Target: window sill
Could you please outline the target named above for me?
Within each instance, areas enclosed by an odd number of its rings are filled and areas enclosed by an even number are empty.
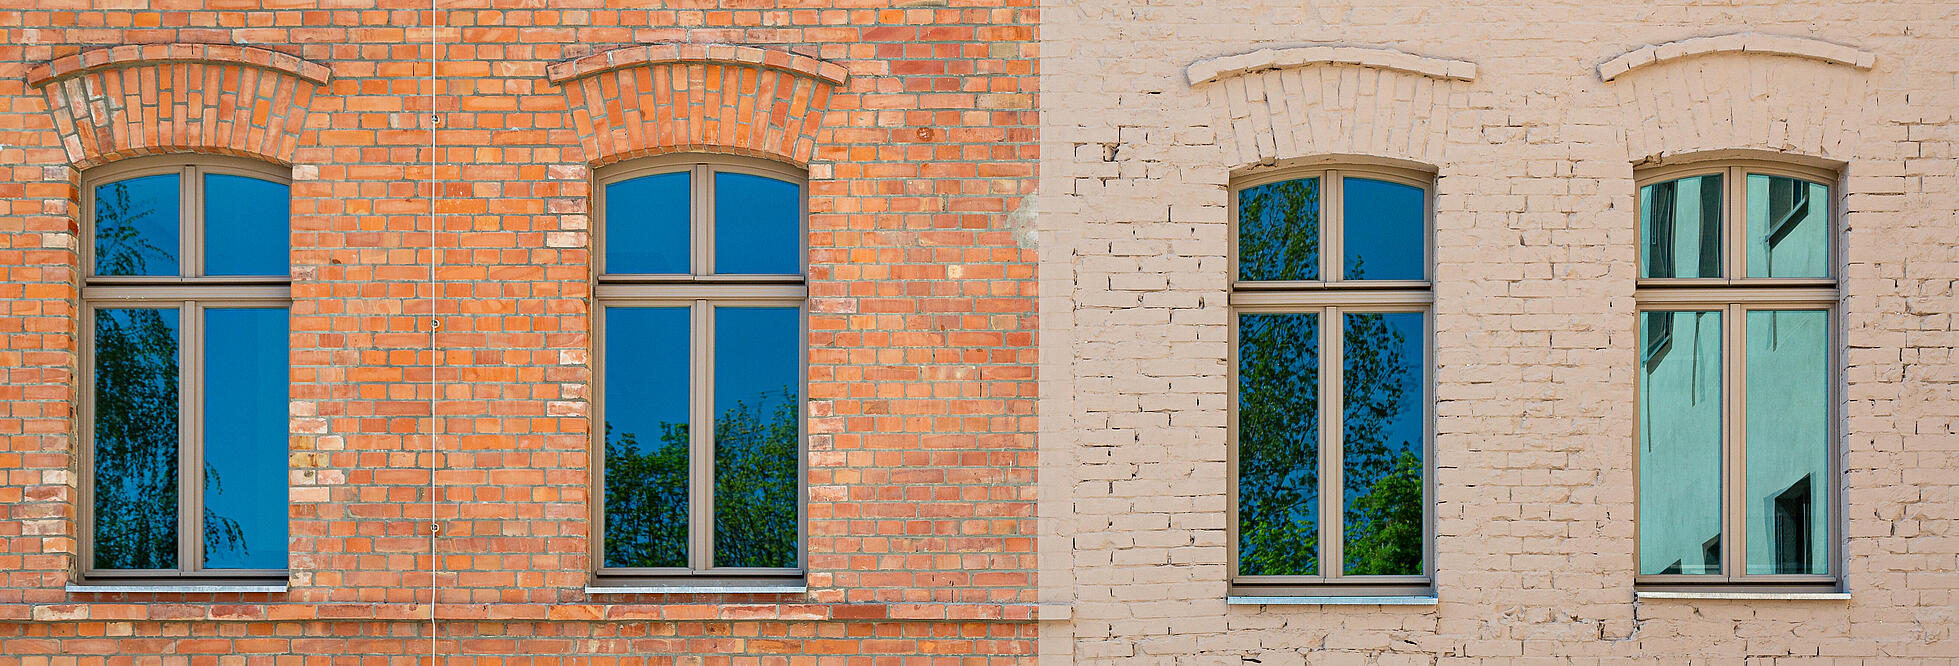
[[[1732,592],[1710,591],[1637,591],[1635,595],[1637,600],[1811,600],[1824,601],[1847,600],[1851,599],[1850,592]]]
[[[249,594],[284,593],[288,591],[288,584],[190,584],[186,585],[130,584],[78,584],[70,583],[65,586],[65,590],[70,593],[104,594],[123,593],[147,593],[224,594]]]
[[[1438,596],[1429,596],[1227,596],[1227,605],[1309,605],[1318,606],[1341,605],[1370,605],[1379,606],[1388,605],[1431,606],[1439,604]]]
[[[613,586],[593,586],[589,585],[584,588],[585,594],[594,596],[613,595],[641,595],[645,594],[682,595],[759,594],[806,594],[808,590],[807,585],[729,585],[725,586],[697,585]]]

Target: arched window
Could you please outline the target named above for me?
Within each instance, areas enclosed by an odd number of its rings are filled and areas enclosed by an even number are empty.
[[[86,171],[83,178],[83,367],[86,374],[83,408],[84,578],[122,580],[283,579],[287,565],[287,509],[290,268],[289,179],[285,170],[249,160],[180,154],[129,160]]]
[[[1237,179],[1233,184],[1233,390],[1231,399],[1234,595],[1309,593],[1343,595],[1421,594],[1431,589],[1429,348],[1431,175],[1407,169],[1354,165],[1271,171]]]
[[[1837,298],[1833,172],[1761,161],[1716,161],[1642,170],[1637,174],[1641,264],[1636,296],[1639,308],[1639,378],[1638,467],[1639,583],[1646,589],[1710,584],[1824,588],[1834,584],[1836,552],[1836,429],[1834,308]]]
[[[601,580],[731,584],[799,581],[803,565],[802,463],[805,348],[805,176],[800,170],[766,160],[684,154],[600,168],[596,178],[597,242],[596,328],[597,406],[594,417],[604,446],[597,458],[595,559]]]

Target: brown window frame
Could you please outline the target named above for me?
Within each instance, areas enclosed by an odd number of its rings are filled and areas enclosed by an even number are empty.
[[[287,276],[207,276],[203,274],[204,192],[202,174],[213,173],[250,177],[291,186],[290,172],[285,168],[243,158],[202,154],[176,154],[132,158],[82,172],[79,243],[83,277],[80,284],[81,316],[78,322],[79,397],[77,419],[80,487],[78,512],[80,532],[78,579],[84,582],[183,586],[216,583],[285,582],[288,569],[204,569],[201,510],[203,503],[202,393],[204,366],[202,311],[219,308],[292,307],[289,253]],[[98,309],[178,309],[179,435],[178,567],[173,569],[133,570],[97,569],[94,565],[94,452],[95,320]],[[134,177],[179,173],[179,274],[175,276],[95,276],[95,188]]]
[[[1385,161],[1337,161],[1247,171],[1233,178],[1228,189],[1229,302],[1228,367],[1227,550],[1231,596],[1412,597],[1434,594],[1435,548],[1435,413],[1433,295],[1436,174],[1430,169]],[[1320,575],[1248,575],[1239,573],[1238,478],[1239,315],[1284,313],[1317,313],[1319,320],[1319,515]],[[1423,573],[1419,575],[1343,575],[1344,501],[1325,501],[1343,497],[1343,469],[1344,437],[1342,414],[1344,327],[1336,324],[1347,313],[1420,313],[1423,317],[1423,498]],[[1319,281],[1243,281],[1239,280],[1239,196],[1244,189],[1303,178],[1320,178]],[[1344,178],[1350,176],[1383,181],[1420,188],[1424,194],[1423,247],[1424,280],[1348,280],[1344,278]]]
[[[1640,546],[1640,424],[1636,418],[1632,436],[1635,588],[1640,591],[1672,593],[1725,592],[1796,594],[1839,591],[1843,569],[1842,437],[1842,326],[1840,300],[1843,180],[1835,170],[1779,161],[1743,158],[1694,161],[1636,169],[1634,181],[1634,232],[1641,244],[1647,242],[1638,228],[1642,215],[1640,190],[1649,185],[1704,175],[1722,176],[1721,277],[1681,278],[1637,278],[1634,296],[1636,311],[1709,311],[1721,313],[1722,441],[1721,574],[1638,574]],[[1828,313],[1830,397],[1828,467],[1829,574],[1747,574],[1746,464],[1747,364],[1746,314],[1762,310],[1814,310]],[[1742,277],[1747,261],[1747,178],[1750,174],[1792,178],[1829,187],[1827,247],[1829,278]],[[1635,381],[1635,405],[1643,404],[1643,381]],[[1633,340],[1641,339],[1636,316]],[[1643,365],[1646,352],[1643,348],[1635,358]],[[1635,274],[1644,275],[1643,264]]]
[[[801,585],[806,577],[808,550],[808,330],[809,188],[807,172],[787,164],[756,158],[719,154],[685,153],[652,157],[601,167],[593,171],[593,258],[592,392],[591,521],[590,554],[594,584],[603,587],[670,586],[676,589],[755,586]],[[797,474],[797,568],[718,567],[714,565],[713,424],[714,313],[717,306],[798,307],[803,344],[798,347],[799,435]],[[614,307],[688,307],[690,314],[690,418],[689,477],[689,567],[605,567],[605,461],[603,440],[605,405],[605,310]],[[717,172],[749,174],[797,184],[802,193],[799,236],[802,259],[798,275],[714,273],[714,177]],[[690,172],[690,274],[621,274],[605,272],[605,188],[612,183],[675,172]]]

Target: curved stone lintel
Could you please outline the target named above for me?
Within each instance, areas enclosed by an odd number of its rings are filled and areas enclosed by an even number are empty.
[[[1803,58],[1868,70],[1874,66],[1875,54],[1852,47],[1805,37],[1756,33],[1733,33],[1724,35],[1694,38],[1645,46],[1609,60],[1597,67],[1601,80],[1610,81],[1633,70],[1694,56],[1717,53],[1752,53]]]
[[[132,44],[92,50],[61,57],[29,68],[26,79],[31,87],[41,87],[58,80],[97,70],[138,64],[162,62],[203,62],[251,66],[279,72],[318,84],[324,84],[330,79],[331,71],[327,66],[273,50],[244,45],[188,43]]]
[[[555,84],[611,70],[644,65],[674,62],[696,62],[731,64],[776,69],[806,76],[841,86],[848,77],[847,69],[841,65],[806,56],[748,45],[724,44],[663,43],[624,47],[552,64],[547,67],[547,79]]]
[[[1255,71],[1289,68],[1318,64],[1348,64],[1406,72],[1442,80],[1473,80],[1476,72],[1475,63],[1426,57],[1384,48],[1340,46],[1310,46],[1257,50],[1247,53],[1198,61],[1186,69],[1191,86]]]

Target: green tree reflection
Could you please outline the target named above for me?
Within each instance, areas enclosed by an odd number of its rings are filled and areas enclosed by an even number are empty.
[[[745,401],[722,411],[715,423],[715,565],[731,567],[793,567],[797,565],[797,487],[800,411],[796,393],[787,387],[778,394],[762,394],[752,405]],[[656,445],[642,446],[636,433],[615,433],[612,424],[606,424],[606,531],[606,566],[623,567],[688,567],[688,425],[661,421]]]

